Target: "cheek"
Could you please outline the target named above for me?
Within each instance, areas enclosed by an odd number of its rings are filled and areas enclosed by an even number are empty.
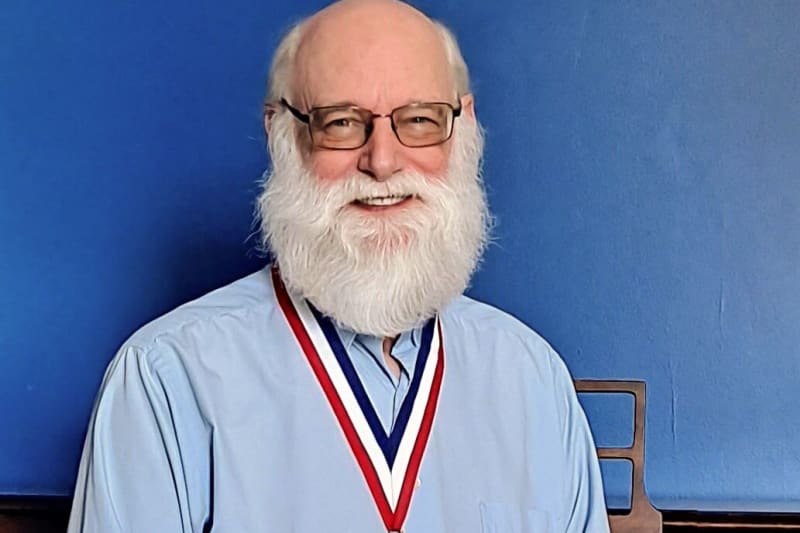
[[[343,150],[339,151],[323,150],[312,152],[309,157],[311,167],[316,176],[323,182],[331,182],[339,180],[351,175],[357,171],[358,150],[348,151]]]
[[[432,147],[412,149],[408,152],[407,159],[410,168],[419,172],[427,176],[444,176],[447,170],[447,165],[451,148],[451,142],[446,144]]]

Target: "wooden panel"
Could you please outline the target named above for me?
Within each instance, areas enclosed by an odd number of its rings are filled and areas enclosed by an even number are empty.
[[[0,533],[63,533],[67,526],[71,499],[63,497],[20,497],[0,496]]]
[[[663,533],[694,533],[698,532],[721,533],[731,532],[750,533],[781,533],[800,532],[800,514],[738,513],[720,513],[677,511],[664,511],[663,516]],[[68,520],[70,502],[70,498],[34,497],[14,497],[0,496],[0,533],[61,533],[65,531]]]
[[[800,514],[774,513],[722,513],[679,511],[664,512],[664,533],[686,533],[698,531],[706,531],[720,533],[730,532],[777,533],[800,532]]]

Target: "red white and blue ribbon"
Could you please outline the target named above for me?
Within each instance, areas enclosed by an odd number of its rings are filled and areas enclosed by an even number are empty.
[[[437,318],[430,319],[423,328],[414,374],[392,431],[387,434],[382,425],[332,322],[305,300],[287,291],[277,270],[272,268],[273,285],[280,306],[329,403],[355,459],[360,468],[387,532],[402,531],[409,509],[419,471],[433,424],[444,372],[444,354],[440,324]]]

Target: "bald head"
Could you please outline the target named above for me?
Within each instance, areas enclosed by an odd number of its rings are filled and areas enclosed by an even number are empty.
[[[301,48],[308,44],[312,49],[314,44],[329,45],[339,45],[352,53],[357,45],[370,46],[376,42],[381,43],[399,38],[404,44],[409,45],[416,39],[421,39],[433,49],[439,48],[443,52],[443,45],[434,22],[421,12],[405,3],[394,0],[340,0],[311,16],[304,24]]]
[[[372,109],[405,104],[404,98],[434,101],[447,101],[455,99],[456,91],[449,66],[446,49],[440,33],[430,19],[408,5],[388,0],[344,0],[329,7],[313,16],[306,25],[298,48],[292,82],[293,98],[311,107],[359,99],[353,103]]]
[[[294,26],[282,40],[276,52],[270,73],[267,103],[276,103],[283,97],[294,101],[305,100],[313,90],[308,85],[327,85],[333,77],[344,76],[364,80],[375,79],[372,90],[380,91],[379,85],[395,84],[395,80],[410,81],[424,76],[434,81],[440,92],[445,85],[448,91],[460,95],[469,93],[468,71],[454,36],[447,28],[407,4],[392,0],[343,0],[334,3]]]

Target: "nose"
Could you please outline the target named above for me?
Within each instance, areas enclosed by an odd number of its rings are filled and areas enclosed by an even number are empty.
[[[378,181],[385,181],[403,168],[402,146],[391,128],[391,123],[389,117],[376,117],[374,121],[374,128],[370,137],[364,147],[358,161],[358,169]]]

